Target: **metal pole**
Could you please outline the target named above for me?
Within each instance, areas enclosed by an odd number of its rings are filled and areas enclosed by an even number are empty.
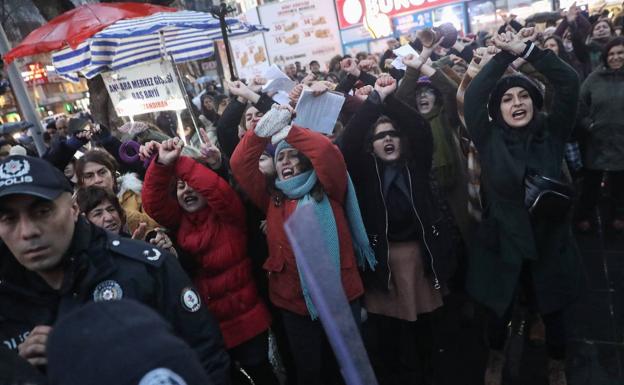
[[[175,62],[172,54],[170,54],[170,60],[173,67],[175,76],[177,80],[179,88],[180,88],[187,108],[196,132],[198,136],[199,140],[201,144],[205,144],[199,130],[199,126],[195,118],[192,106],[192,102],[189,97],[185,87],[181,76],[178,68]],[[178,125],[181,121],[179,119]],[[182,130],[185,128],[181,126]],[[182,139],[186,142],[184,138]]]
[[[160,31],[159,35],[161,54],[164,61],[167,56],[174,70],[174,75],[176,79],[192,121],[195,130],[198,136],[200,143],[204,144],[203,138],[199,131],[199,126],[195,118],[192,106],[192,102],[189,97],[180,74],[172,53],[168,52],[164,36],[164,31]],[[178,118],[178,129],[182,129],[180,132],[184,133],[184,127],[180,127],[181,119],[178,111],[176,111]],[[184,136],[182,136],[183,141],[186,143]]]
[[[231,81],[237,80],[234,70],[232,55],[230,49],[229,40],[227,30],[227,25],[225,19],[227,13],[233,11],[229,6],[224,3],[221,3],[218,15],[219,18],[222,35],[227,57],[230,74]]]
[[[22,77],[14,61],[8,67],[8,72],[10,84],[24,118],[33,125],[30,129],[31,134],[39,156],[41,156],[45,153],[46,149],[43,139],[43,129],[39,115],[35,109],[34,104],[28,93]],[[2,25],[0,25],[0,53],[3,55],[8,52],[11,48],[6,34]]]

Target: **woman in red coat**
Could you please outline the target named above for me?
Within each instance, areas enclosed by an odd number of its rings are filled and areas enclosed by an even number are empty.
[[[368,243],[355,197],[341,152],[329,139],[319,134],[297,126],[289,126],[292,110],[288,108],[274,105],[263,117],[253,130],[248,131],[234,151],[231,161],[232,171],[240,186],[255,204],[266,212],[269,256],[263,267],[269,274],[269,296],[273,304],[281,310],[284,324],[296,365],[298,384],[312,385],[333,383],[338,374],[336,370],[332,370],[331,354],[322,327],[317,319],[316,310],[301,282],[295,258],[284,229],[284,223],[300,204],[307,203],[314,205],[315,212],[321,223],[328,252],[339,270],[343,287],[357,323],[360,317],[359,299],[364,292],[356,261],[366,261],[374,267],[374,255]],[[272,138],[277,145],[275,153],[275,163],[277,175],[267,179],[258,168],[258,160]]]
[[[232,356],[258,384],[278,384],[268,360],[268,342],[267,331],[270,325],[270,317],[266,307],[259,298],[255,284],[252,278],[251,261],[247,254],[246,245],[245,212],[241,201],[229,184],[209,168],[188,157],[180,156],[184,144],[176,137],[162,143],[150,142],[141,149],[142,156],[147,157],[157,152],[157,157],[151,163],[146,174],[142,193],[143,205],[146,211],[162,225],[176,230],[178,246],[198,263],[199,267],[194,276],[194,282],[200,293],[201,298],[217,318],[228,350]],[[175,185],[175,195],[171,191]]]

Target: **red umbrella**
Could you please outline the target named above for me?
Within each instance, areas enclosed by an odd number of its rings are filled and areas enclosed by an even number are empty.
[[[4,55],[3,60],[8,64],[16,58],[26,56],[58,50],[68,45],[75,48],[82,42],[96,33],[119,20],[147,16],[159,12],[177,12],[176,8],[167,7],[141,3],[96,3],[92,4],[85,4],[62,14],[53,19],[48,23],[33,31],[18,45]]]

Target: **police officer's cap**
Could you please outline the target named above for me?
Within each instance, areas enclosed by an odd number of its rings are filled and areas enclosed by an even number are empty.
[[[28,156],[14,155],[6,158],[0,162],[0,198],[8,195],[21,194],[30,195],[50,200],[54,200],[60,196],[63,192],[72,192],[73,190],[70,183],[61,171],[56,168],[50,163],[42,159]]]

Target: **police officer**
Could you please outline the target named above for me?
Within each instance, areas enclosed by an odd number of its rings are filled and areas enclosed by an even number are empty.
[[[46,340],[57,319],[90,301],[109,301],[124,298],[142,302],[155,310],[172,325],[174,332],[187,342],[196,352],[213,384],[229,384],[229,361],[217,323],[202,304],[198,294],[175,258],[151,245],[112,234],[90,224],[79,213],[78,207],[72,200],[72,188],[62,173],[44,160],[25,156],[11,156],[0,162],[0,237],[4,243],[0,247],[0,341],[35,366],[46,365]]]

